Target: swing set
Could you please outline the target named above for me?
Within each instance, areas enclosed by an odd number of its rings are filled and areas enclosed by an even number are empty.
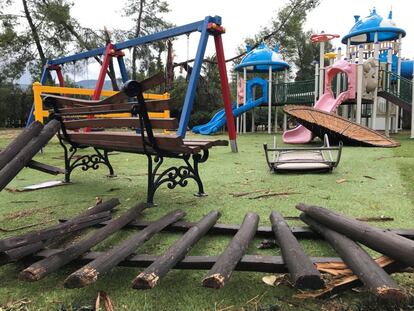
[[[43,70],[40,82],[41,88],[45,84],[48,74],[55,70],[59,83],[59,87],[64,88],[65,84],[62,69],[62,65],[94,57],[102,57],[102,62],[100,72],[94,89],[92,95],[92,100],[98,100],[101,96],[110,95],[107,91],[103,90],[104,82],[111,59],[115,57],[117,61],[123,82],[130,80],[125,66],[123,50],[157,41],[163,40],[182,35],[188,35],[197,31],[201,33],[194,62],[185,97],[179,122],[179,127],[177,131],[177,136],[185,138],[189,120],[193,105],[205,52],[209,37],[213,35],[215,44],[218,67],[221,83],[222,98],[226,115],[228,132],[232,152],[237,152],[236,134],[231,104],[229,88],[224,53],[223,44],[221,35],[225,33],[225,29],[221,26],[221,16],[207,16],[202,20],[149,35],[136,38],[115,44],[109,43],[105,46],[88,51],[61,58],[48,61]],[[36,105],[34,102],[27,122],[27,126],[31,124],[35,119]],[[68,90],[60,90],[64,94],[69,94]],[[37,111],[42,111],[39,101]],[[91,91],[86,92],[90,95]]]

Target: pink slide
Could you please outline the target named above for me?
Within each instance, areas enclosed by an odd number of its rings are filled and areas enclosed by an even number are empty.
[[[325,94],[318,100],[314,106],[314,108],[322,111],[331,112],[335,111],[340,104],[347,99],[355,97],[355,66],[344,60],[340,60],[327,69],[325,80]],[[295,128],[284,132],[282,137],[284,143],[295,144],[302,144],[310,142],[313,138],[312,132],[307,129],[302,125],[300,125]],[[333,93],[331,84],[334,77],[338,72],[343,72],[347,73],[348,79],[348,90],[341,93],[335,99]]]

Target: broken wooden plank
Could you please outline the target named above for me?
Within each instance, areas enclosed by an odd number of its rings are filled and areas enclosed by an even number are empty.
[[[36,281],[57,270],[57,269],[83,254],[91,248],[105,239],[112,234],[117,231],[136,218],[147,206],[147,204],[141,203],[132,208],[119,217],[110,221],[105,227],[99,229],[90,236],[75,243],[66,248],[59,253],[35,263],[22,271],[19,275],[19,278],[26,281]]]
[[[230,277],[233,270],[242,257],[246,252],[248,247],[256,232],[259,220],[259,216],[255,213],[249,212],[246,215],[240,228],[223,253],[218,258],[214,265],[207,274],[207,276],[203,279],[202,283],[204,287],[216,288],[216,289],[224,287],[225,283]]]
[[[270,220],[272,225],[272,229],[275,235],[277,241],[281,248],[282,256],[288,267],[290,278],[293,285],[300,289],[319,289],[324,287],[324,282],[318,270],[317,270],[296,239],[281,214],[275,211],[273,211],[270,216]]]
[[[370,255],[355,242],[343,235],[322,225],[309,216],[303,213],[300,218],[313,229],[323,236],[341,257],[354,274],[358,276],[368,290],[370,292],[380,298],[390,300],[401,301],[408,298],[402,290],[392,278],[372,259]]]
[[[30,126],[25,128],[16,138],[11,141],[7,147],[0,151],[0,170],[4,168],[20,151],[22,149],[35,137],[40,133],[44,125],[38,121],[34,121]]]
[[[40,171],[46,173],[53,175],[63,174],[65,173],[63,169],[61,168],[50,165],[33,160],[31,160],[26,166],[26,167]]]
[[[80,288],[95,282],[98,278],[98,276],[108,271],[134,252],[138,247],[148,240],[155,234],[162,230],[166,226],[184,217],[186,213],[180,210],[176,210],[167,214],[144,229],[136,233],[125,241],[110,250],[90,263],[70,275],[65,279],[64,286],[67,288]]]
[[[51,120],[42,130],[39,135],[30,140],[5,166],[1,169],[0,174],[0,191],[24,168],[27,164],[48,142],[56,134],[60,127],[60,122],[56,120]]]
[[[72,235],[85,228],[81,228],[77,231],[73,231],[69,233],[60,236],[56,235],[46,241],[45,243],[40,241],[35,243],[26,245],[8,250],[9,251],[0,252],[0,265],[19,260],[25,257],[38,251],[43,248],[45,244],[48,244],[52,241],[61,240],[68,237],[68,235]],[[111,199],[100,203],[88,209],[82,213],[67,221],[74,223],[80,219],[84,218],[84,217],[105,212],[112,211],[120,202],[116,197]]]
[[[395,233],[374,227],[363,222],[348,218],[324,208],[316,206],[312,206],[301,203],[296,206],[297,208],[317,221],[331,229],[336,231],[377,251],[401,262],[409,266],[414,266],[414,241],[410,240]]]
[[[135,289],[149,289],[155,287],[161,278],[173,267],[184,258],[186,254],[207,232],[216,222],[220,216],[219,211],[212,211],[201,219],[198,223],[191,228],[160,257],[134,279],[132,287]]]
[[[104,220],[110,219],[110,212],[108,211],[90,215],[79,218],[74,221],[63,223],[58,224],[48,228],[30,232],[25,234],[4,239],[0,240],[0,252],[6,251],[15,248],[27,245],[51,238],[57,236],[61,235],[82,229],[101,222]]]

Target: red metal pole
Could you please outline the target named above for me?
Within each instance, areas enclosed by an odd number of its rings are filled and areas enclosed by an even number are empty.
[[[64,79],[61,68],[60,66],[56,68],[57,78],[58,76],[59,85],[60,87],[64,87],[65,83],[64,84]]]
[[[224,54],[223,42],[222,41],[221,33],[215,33],[214,36],[215,45],[221,84],[222,91],[222,95],[223,99],[227,125],[231,149],[234,152],[238,152],[236,137],[236,133],[231,101],[226,66]]]
[[[103,61],[101,67],[99,75],[97,82],[92,99],[95,100],[99,100],[101,94],[105,79],[110,60],[112,56],[113,48],[114,48],[112,43],[108,43],[106,47],[106,48]]]

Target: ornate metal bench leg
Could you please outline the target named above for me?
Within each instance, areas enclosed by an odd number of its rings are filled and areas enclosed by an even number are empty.
[[[193,172],[194,176],[193,178],[196,182],[199,188],[198,192],[194,194],[194,195],[198,197],[203,197],[208,195],[204,192],[204,189],[202,181],[200,177],[198,168],[198,164],[205,162],[208,158],[208,154],[209,156],[208,150],[205,150],[202,155],[198,154],[193,155]]]
[[[74,154],[76,153],[77,149],[73,150],[73,147],[70,147],[70,152],[64,143],[59,134],[58,139],[59,137],[59,142],[62,147],[64,151],[65,172],[64,182],[66,183],[70,183],[70,179],[71,171],[70,161]],[[71,154],[69,157],[69,151]]]
[[[174,189],[177,185],[184,187],[188,185],[188,179],[192,179],[195,180],[198,186],[198,191],[195,195],[201,197],[208,195],[204,191],[203,184],[199,175],[198,164],[206,161],[208,157],[208,149],[201,154],[197,154],[193,155],[193,166],[190,162],[191,155],[184,155],[177,157],[184,160],[186,164],[178,167],[172,166],[166,169],[159,174],[157,173],[164,160],[163,156],[155,156],[147,155],[148,161],[148,180],[147,203],[153,205],[154,196],[156,191],[162,184],[166,183],[169,189]]]
[[[94,148],[96,152],[101,158],[104,164],[108,167],[109,171],[109,175],[106,176],[111,178],[113,177],[116,177],[116,174],[115,174],[112,166],[109,160],[108,153],[108,151],[107,150],[103,150],[103,154],[97,149]]]
[[[161,165],[163,162],[163,157],[154,156],[153,160],[152,156],[147,154],[148,164],[148,169],[147,190],[147,204],[151,207],[155,206],[154,201],[154,196],[156,191],[159,186],[156,182],[155,179],[158,169]],[[155,168],[153,168],[154,163],[152,162],[155,162]]]
[[[78,157],[74,159],[74,157],[77,152],[79,148],[70,144],[69,149],[59,135],[59,141],[64,151],[65,171],[65,182],[68,183],[70,182],[70,176],[72,172],[76,167],[80,167],[84,171],[91,169],[95,170],[99,168],[100,164],[103,164],[107,166],[109,170],[110,177],[116,176],[112,167],[109,161],[108,154],[106,150],[101,151],[95,148],[94,149],[97,154],[87,155],[83,155]]]

